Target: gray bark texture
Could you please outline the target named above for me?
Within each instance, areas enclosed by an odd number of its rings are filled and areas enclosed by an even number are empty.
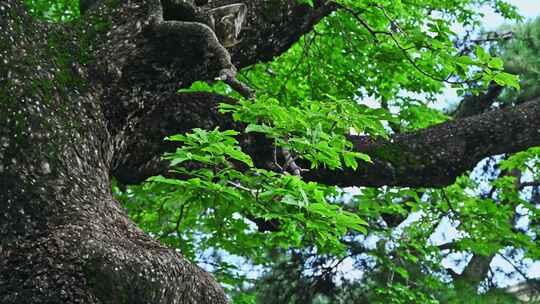
[[[225,49],[214,32],[204,21],[206,11],[235,1],[196,1],[190,4],[180,1],[138,0],[83,1],[84,14],[82,20],[67,24],[49,24],[31,18],[20,0],[2,0],[0,4],[0,303],[227,303],[227,297],[211,275],[187,261],[177,252],[161,245],[134,225],[111,195],[111,180],[114,176],[122,183],[137,183],[149,176],[166,173],[166,165],[159,160],[160,155],[172,148],[162,141],[164,136],[199,128],[243,129],[229,117],[218,114],[216,108],[218,101],[236,102],[224,97],[206,93],[176,94],[176,88],[189,86],[195,80],[210,80],[223,75],[233,75],[236,69],[271,59],[286,50],[318,21],[336,8],[323,1],[313,8],[296,4],[294,0],[246,0],[247,13],[238,42]],[[489,155],[517,151],[540,143],[540,102],[532,101],[512,109],[488,112],[447,123],[413,133],[401,134],[385,141],[359,137],[351,138],[359,151],[370,153],[375,160],[372,166],[363,166],[356,171],[331,171],[323,169],[306,174],[305,178],[338,185],[390,185],[439,186],[448,184],[482,158]],[[269,167],[272,162],[272,145],[263,138],[247,134],[239,140],[260,167]]]
[[[221,287],[211,275],[187,261],[176,251],[162,246],[134,225],[111,195],[111,177],[123,166],[139,166],[130,162],[132,153],[140,153],[132,145],[145,145],[131,138],[173,91],[196,80],[214,79],[224,69],[234,70],[229,54],[220,44],[209,26],[188,20],[196,17],[182,2],[171,8],[185,13],[186,20],[164,20],[160,0],[104,1],[83,1],[84,16],[81,21],[63,25],[41,22],[29,17],[21,0],[0,1],[0,303],[226,303],[227,299]],[[250,1],[243,40],[230,50],[234,63],[240,67],[271,58],[285,50],[329,10],[323,7],[311,11],[290,1],[275,1],[270,4],[279,7],[279,11],[270,10],[268,1]],[[181,114],[200,126],[211,113],[203,106]],[[159,127],[161,118],[153,116],[150,120]]]

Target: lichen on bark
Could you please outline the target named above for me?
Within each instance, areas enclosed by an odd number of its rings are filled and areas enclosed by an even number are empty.
[[[111,180],[114,176],[122,182],[139,182],[149,176],[163,173],[167,168],[159,156],[173,147],[163,142],[163,136],[186,131],[192,128],[244,128],[229,116],[219,115],[216,106],[220,101],[235,102],[222,96],[207,93],[177,94],[176,90],[198,80],[213,80],[225,70],[243,67],[278,56],[336,6],[319,0],[314,8],[300,5],[294,0],[244,2],[248,9],[240,43],[225,49],[209,27],[195,21],[163,18],[159,0],[117,0],[87,1],[81,20],[55,25],[30,18],[20,0],[0,1],[0,303],[227,303],[222,289],[210,275],[188,261],[175,251],[159,244],[131,222],[111,194]],[[305,174],[304,178],[337,185],[394,185],[437,186],[448,184],[475,161],[490,154],[516,151],[540,143],[540,106],[537,100],[512,109],[501,110],[444,124],[409,134],[398,134],[385,141],[365,140],[359,137],[351,137],[358,151],[379,151],[372,164],[353,170],[333,171],[322,168]],[[272,146],[268,139],[247,134],[240,143],[261,168],[271,162]],[[404,156],[397,157],[397,146]],[[419,162],[426,155],[426,164]],[[225,4],[236,1],[220,1]]]
[[[150,144],[141,125],[166,102],[165,98],[175,99],[175,90],[196,80],[211,80],[218,76],[235,77],[231,56],[241,58],[236,62],[243,67],[261,59],[255,52],[246,57],[239,45],[229,50],[223,48],[209,26],[189,20],[164,20],[160,14],[160,0],[120,0],[84,1],[82,18],[61,25],[45,22],[29,17],[21,0],[7,0],[0,2],[0,303],[225,303],[228,299],[211,275],[185,260],[180,254],[159,244],[131,222],[111,194],[111,177],[123,167],[137,167],[143,165],[132,154],[145,153],[135,148]],[[204,109],[198,100],[182,116],[193,114],[192,122],[228,120]],[[246,32],[242,43],[266,41],[259,33]],[[269,58],[287,49],[287,45],[281,45],[262,55]],[[296,37],[310,29],[309,21],[303,28],[295,28]],[[265,23],[251,15],[249,22]],[[312,19],[308,11],[302,11],[306,19]],[[299,17],[284,15],[282,21]],[[283,38],[290,40],[289,33],[283,31]],[[160,138],[156,146],[164,146]],[[212,101],[213,96],[201,96]],[[194,99],[183,100],[188,104]]]

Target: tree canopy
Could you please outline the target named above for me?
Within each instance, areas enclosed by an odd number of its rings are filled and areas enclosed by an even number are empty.
[[[465,298],[472,303],[514,303],[516,299],[500,287],[500,275],[516,276],[531,283],[526,266],[539,259],[538,228],[540,193],[540,89],[539,85],[540,19],[526,24],[505,27],[494,33],[481,31],[479,7],[489,7],[510,20],[521,19],[513,6],[501,0],[465,0],[369,1],[365,0],[244,2],[245,18],[235,11],[234,39],[226,44],[216,20],[209,18],[230,1],[98,1],[25,0],[25,6],[34,21],[0,22],[0,54],[18,53],[7,45],[10,27],[39,23],[53,28],[44,41],[42,58],[51,57],[59,71],[52,80],[26,79],[25,92],[47,104],[47,92],[61,92],[76,114],[78,91],[102,97],[100,103],[89,97],[81,111],[101,114],[107,139],[87,138],[106,143],[115,151],[103,174],[112,177],[106,184],[134,222],[148,235],[212,273],[234,303],[462,303]],[[22,105],[9,98],[18,86],[14,74],[25,74],[9,65],[7,54],[4,66],[0,65],[0,95],[6,120]],[[13,21],[23,12],[0,3],[0,17]],[[461,100],[453,106],[442,107],[448,88],[456,89]],[[494,266],[494,259],[503,259],[513,268],[509,272]],[[41,59],[21,63],[31,70],[38,70]],[[18,128],[16,124],[2,130],[6,136]],[[0,175],[10,159],[5,156],[0,164]],[[175,303],[173,297],[155,303]],[[454,32],[458,26],[465,35]]]

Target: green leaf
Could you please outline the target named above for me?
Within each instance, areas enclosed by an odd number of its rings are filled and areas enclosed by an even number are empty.
[[[245,132],[249,133],[252,132],[266,133],[270,134],[273,133],[273,128],[270,127],[265,125],[251,124],[250,124],[246,127]]]
[[[504,65],[503,60],[500,58],[494,57],[496,58],[491,58],[491,59],[488,64],[489,67],[494,69],[501,70],[503,69]]]
[[[184,181],[179,180],[175,179],[166,178],[160,175],[161,176],[154,176],[147,179],[147,181],[159,183],[164,183],[174,185],[180,185],[184,184]]]
[[[405,268],[401,267],[397,267],[393,269],[402,277],[406,279],[410,279],[408,278],[410,277],[408,272]]]
[[[232,158],[242,162],[246,164],[251,167],[253,167],[253,162],[250,156],[242,152],[241,150],[237,149],[227,149],[227,154]]]
[[[518,90],[520,89],[519,78],[517,75],[513,75],[505,72],[499,72],[501,73],[496,74],[493,79],[498,84],[504,86],[509,86],[513,87]]]
[[[353,154],[349,152],[345,152],[343,155],[343,157],[345,164],[346,167],[349,167],[355,170],[357,169],[358,165],[358,164],[356,161],[356,156]]]

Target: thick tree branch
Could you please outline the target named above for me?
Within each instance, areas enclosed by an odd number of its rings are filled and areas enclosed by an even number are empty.
[[[439,187],[451,184],[456,177],[473,168],[477,162],[488,156],[506,153],[512,153],[540,144],[540,100],[534,100],[511,109],[497,110],[445,123],[414,132],[396,135],[389,140],[373,140],[369,138],[358,136],[351,137],[357,151],[365,152],[371,155],[375,163],[361,166],[355,171],[348,169],[340,172],[325,170],[314,171],[304,175],[309,179],[344,186],[360,185],[371,186],[391,185],[400,186],[427,187]]]
[[[224,6],[237,1],[204,1],[195,9],[189,5],[179,5],[180,1],[166,1],[166,5],[162,6],[159,0],[121,2],[120,7],[112,10],[102,1],[96,0],[84,16],[91,30],[95,20],[103,20],[109,27],[96,33],[96,46],[92,49],[92,56],[97,59],[95,63],[88,66],[88,74],[93,75],[93,80],[107,87],[107,95],[103,97],[104,108],[110,121],[110,133],[121,134],[130,118],[142,112],[151,111],[153,99],[145,98],[168,92],[173,92],[198,80],[211,80],[222,78],[245,97],[249,98],[254,94],[249,88],[234,77],[236,71],[235,66],[239,68],[250,65],[262,60],[269,60],[285,51],[304,34],[312,29],[315,23],[335,9],[335,5],[322,1],[318,2],[313,9],[294,0],[266,1],[261,0],[244,2],[247,7],[247,13],[237,38],[240,42],[224,49],[207,23],[207,14],[217,5]]]
[[[246,20],[246,24],[241,35],[241,42],[230,49],[234,64],[239,68],[251,65],[260,61],[268,61],[287,50],[304,34],[310,31],[316,23],[329,14],[337,9],[337,5],[331,1],[321,0],[316,1],[313,8],[306,5],[301,5],[295,0],[280,0],[278,1],[249,1],[243,2],[248,5],[248,14]]]
[[[485,279],[490,267],[489,267],[492,260],[495,255],[484,256],[480,255],[474,254],[462,273],[455,277],[455,283],[462,287],[466,287],[471,288],[475,290],[481,282]]]
[[[485,157],[503,153],[512,153],[540,144],[540,101],[536,100],[509,109],[497,110],[459,120],[452,121],[414,132],[395,135],[388,140],[376,139],[359,136],[350,136],[356,150],[367,153],[372,156],[373,164],[362,163],[357,170],[348,169],[332,171],[324,168],[304,173],[304,178],[330,184],[344,186],[379,186],[383,185],[429,187],[438,187],[450,184],[461,174],[473,168],[476,163]],[[222,129],[233,127],[242,129],[241,125],[234,124],[230,117],[220,115],[217,111],[217,103],[233,100],[206,93],[195,94],[162,95],[153,110],[148,112],[132,130],[135,137],[130,137],[134,141],[124,146],[131,152],[127,156],[119,154],[118,165],[115,170],[117,175],[124,183],[134,183],[142,181],[149,176],[166,172],[166,164],[159,161],[159,154],[172,148],[162,141],[165,136],[188,131],[196,127],[210,129],[218,126]],[[273,150],[271,142],[258,136],[245,136],[240,140],[259,166],[273,168]]]
[[[234,100],[222,98],[216,99],[215,95],[204,93],[183,94],[169,93],[162,93],[155,101],[154,96],[149,96],[153,101],[154,106],[141,117],[135,117],[131,119],[132,123],[122,136],[124,140],[118,145],[119,149],[116,153],[113,168],[113,173],[121,183],[128,184],[139,183],[151,175],[164,174],[168,171],[167,163],[160,160],[162,154],[175,148],[174,144],[164,141],[165,136],[188,132],[195,128],[212,129],[219,126],[221,130],[230,129],[242,129],[240,125],[234,123],[230,117],[219,114],[217,106],[220,100],[232,102]],[[149,101],[142,101],[149,104]]]

